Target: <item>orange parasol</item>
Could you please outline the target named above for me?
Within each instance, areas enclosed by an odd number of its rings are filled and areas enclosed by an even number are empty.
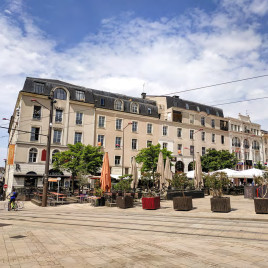
[[[111,188],[111,181],[110,170],[108,154],[107,151],[104,156],[101,175],[100,181],[101,185],[101,189],[105,192],[110,192]]]

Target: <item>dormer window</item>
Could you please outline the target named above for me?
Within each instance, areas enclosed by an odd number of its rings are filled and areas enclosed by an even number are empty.
[[[148,115],[151,115],[152,114],[152,110],[153,109],[149,108],[148,108],[147,112],[148,110]]]
[[[83,91],[76,90],[76,100],[84,101],[85,99],[85,92]]]
[[[190,104],[186,103],[186,109],[189,110],[189,105]]]
[[[54,92],[54,98],[57,99],[66,100],[67,96],[66,92],[65,90],[61,88],[57,88]]]
[[[198,105],[196,108],[199,113],[200,111],[200,107]]]
[[[219,116],[219,112],[217,110],[216,112],[216,116]]]
[[[123,111],[123,101],[118,99],[116,101],[115,99],[114,106],[115,111],[116,110]]]
[[[45,84],[41,83],[34,82],[34,93],[43,94],[44,92],[44,85]]]
[[[131,103],[131,111],[132,113],[136,113],[137,115],[138,111],[138,104],[136,103]]]
[[[105,99],[103,98],[100,99],[100,104],[101,106],[105,106]]]
[[[210,112],[209,108],[206,108],[207,115],[208,114],[210,114]]]

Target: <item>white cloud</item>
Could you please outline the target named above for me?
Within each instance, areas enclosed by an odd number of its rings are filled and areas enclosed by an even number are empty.
[[[162,94],[233,80],[260,75],[268,72],[267,56],[267,36],[259,32],[260,16],[267,14],[268,6],[267,1],[223,1],[216,11],[207,14],[199,10],[194,10],[174,18],[162,18],[157,21],[151,21],[140,18],[136,18],[131,14],[125,14],[121,17],[103,20],[101,29],[96,35],[90,34],[83,41],[72,48],[58,53],[55,48],[57,44],[48,38],[42,30],[37,27],[31,17],[24,12],[22,1],[11,1],[11,5],[0,15],[0,69],[1,91],[6,97],[0,99],[0,113],[5,117],[11,115],[18,93],[22,88],[26,76],[33,76],[60,79],[83,86],[127,94],[134,96],[139,96],[145,83],[145,88],[148,94]],[[251,98],[268,95],[267,77],[219,87],[210,88],[200,91],[178,94],[183,98],[210,104],[222,103],[227,99]],[[268,123],[263,123],[268,117],[268,106],[265,101],[260,101],[223,106],[225,114],[235,116],[239,113],[249,113],[255,121],[261,120],[264,128],[268,129]]]

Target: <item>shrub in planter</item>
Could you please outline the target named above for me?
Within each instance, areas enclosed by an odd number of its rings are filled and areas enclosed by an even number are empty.
[[[210,190],[210,194],[211,192],[213,196],[210,201],[211,205],[211,211],[216,212],[224,212],[226,213],[231,211],[230,198],[228,197],[223,197],[223,188],[228,186],[230,182],[228,178],[226,173],[222,172],[214,172],[216,173],[206,175],[205,177],[205,181],[206,185]]]
[[[185,173],[182,173],[178,174],[178,173],[174,175],[172,180],[171,182],[171,186],[178,189],[182,192],[182,197],[174,197],[173,200],[173,206],[174,210],[179,210],[188,211],[192,209],[193,207],[192,200],[192,196],[185,196],[184,192],[186,188],[190,186],[191,184]]]
[[[254,180],[255,184],[261,187],[260,191],[261,195],[262,196],[258,198],[254,198],[254,200],[255,210],[256,214],[268,214],[268,174],[266,171],[263,175],[263,176],[254,177]]]

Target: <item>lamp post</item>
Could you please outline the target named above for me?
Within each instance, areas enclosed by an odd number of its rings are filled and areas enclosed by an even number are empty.
[[[50,107],[48,108],[36,100],[34,99],[33,98],[32,102],[36,102],[42,106],[43,107],[49,110],[49,125],[47,139],[46,161],[45,166],[45,171],[43,183],[43,188],[42,203],[42,207],[46,207],[47,205],[47,201],[48,183],[49,167],[50,157],[51,139],[52,128],[53,114],[53,106],[56,101],[54,99],[53,93],[52,91],[49,97],[48,97],[50,100]]]
[[[124,132],[126,128],[130,125],[132,125],[132,122],[128,122],[128,123],[123,129],[123,139],[122,143],[123,141],[122,150],[122,177],[124,174],[124,141],[125,143],[124,136]]]

